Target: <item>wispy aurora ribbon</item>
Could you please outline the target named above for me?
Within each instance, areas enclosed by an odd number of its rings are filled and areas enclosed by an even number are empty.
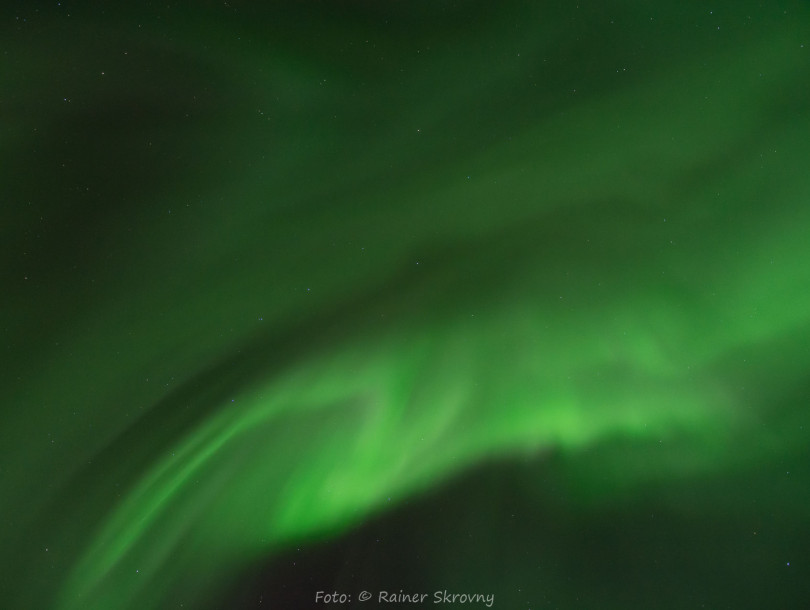
[[[601,440],[625,434],[651,444],[678,438],[690,451],[612,474],[611,485],[631,487],[636,479],[747,467],[766,455],[799,447],[808,435],[786,415],[777,441],[732,448],[755,437],[782,399],[800,391],[810,362],[810,302],[808,141],[806,19],[770,16],[748,26],[745,7],[736,8],[731,35],[686,31],[697,16],[657,14],[663,30],[641,30],[642,10],[619,10],[621,31],[594,26],[599,38],[590,51],[563,14],[513,7],[496,20],[469,7],[470,29],[449,29],[448,22],[385,28],[348,16],[264,16],[265,20],[213,13],[78,18],[69,24],[58,15],[8,44],[24,60],[7,77],[19,92],[3,152],[24,148],[16,195],[41,210],[13,212],[23,231],[2,230],[15,251],[8,360],[9,414],[2,434],[4,537],[11,541],[3,559],[14,606],[77,609],[196,607],[212,602],[243,567],[303,540],[327,539],[488,459],[556,450],[574,456]],[[284,36],[293,23],[319,34],[313,47]],[[95,18],[111,30],[91,38]],[[59,41],[65,67],[50,57]]]

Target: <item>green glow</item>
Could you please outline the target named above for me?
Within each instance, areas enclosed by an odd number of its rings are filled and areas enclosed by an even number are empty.
[[[563,455],[574,507],[627,500],[651,481],[686,481],[791,460],[809,440],[803,412],[810,345],[810,108],[806,85],[810,56],[807,7],[791,3],[788,13],[736,6],[717,32],[705,13],[668,14],[617,2],[613,27],[589,15],[591,44],[570,18],[546,8],[509,7],[496,19],[469,5],[470,25],[453,29],[425,5],[425,24],[391,29],[350,16],[248,15],[207,11],[111,16],[44,14],[8,31],[3,130],[4,182],[10,184],[3,226],[7,296],[2,308],[6,341],[0,483],[7,597],[18,607],[73,609],[164,608],[171,598],[198,608],[221,595],[244,568],[304,541],[330,540],[485,463]],[[625,438],[637,443],[638,454],[590,466],[588,451]],[[310,47],[284,32],[309,27],[316,41]]]

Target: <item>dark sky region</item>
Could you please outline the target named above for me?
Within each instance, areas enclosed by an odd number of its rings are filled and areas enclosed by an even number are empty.
[[[810,597],[810,9],[806,2],[572,2],[391,2],[5,3],[0,13],[0,607],[18,609],[95,610],[362,608],[800,608]],[[385,601],[380,592],[427,595],[422,603]],[[318,592],[345,594],[345,603],[325,604]]]

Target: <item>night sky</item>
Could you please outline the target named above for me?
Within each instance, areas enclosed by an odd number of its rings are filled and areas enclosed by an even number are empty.
[[[95,610],[363,608],[801,608],[810,600],[810,6],[805,2],[367,2],[110,2],[105,9],[67,2],[4,2],[0,25],[0,608]],[[427,595],[423,603],[383,601],[379,592]],[[346,603],[323,604],[317,592],[346,594]]]

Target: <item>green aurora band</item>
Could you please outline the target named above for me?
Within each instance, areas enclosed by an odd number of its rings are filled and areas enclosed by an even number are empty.
[[[4,401],[0,467],[3,598],[14,608],[96,609],[214,607],[244,569],[304,542],[328,541],[484,463],[555,457],[568,480],[571,510],[626,503],[651,485],[774,469],[793,484],[779,510],[799,541],[810,541],[807,523],[810,341],[810,16],[806,3],[738,4],[710,14],[704,5],[616,3],[598,9],[541,3],[503,5],[426,3],[404,9],[351,5],[241,11],[225,7],[96,14],[51,7],[4,15],[2,89]],[[588,451],[619,439],[633,450],[587,463]]]

